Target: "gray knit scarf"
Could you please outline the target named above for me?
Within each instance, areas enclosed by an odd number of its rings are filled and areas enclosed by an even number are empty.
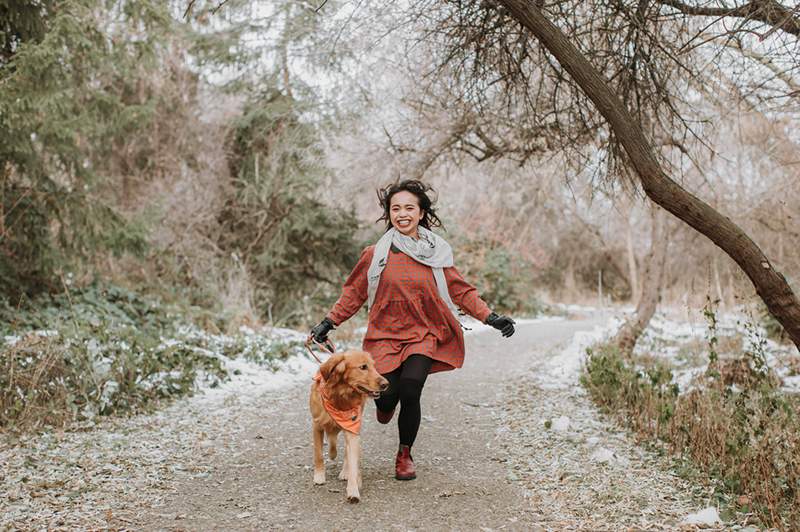
[[[371,310],[382,272],[386,265],[392,244],[402,252],[415,260],[432,268],[439,295],[459,322],[459,313],[450,296],[443,268],[452,267],[454,263],[451,246],[442,238],[426,228],[418,226],[419,239],[416,240],[399,232],[393,226],[376,243],[372,260],[367,274],[368,278],[368,305]]]

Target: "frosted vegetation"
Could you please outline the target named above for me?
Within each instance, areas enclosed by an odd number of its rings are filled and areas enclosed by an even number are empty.
[[[687,477],[713,486],[714,497],[726,520],[739,520],[790,528],[800,517],[796,486],[800,481],[800,472],[796,460],[800,446],[800,369],[795,349],[769,339],[767,331],[745,310],[720,314],[711,302],[703,311],[694,313],[673,312],[671,316],[657,315],[631,355],[623,355],[614,345],[601,343],[589,349],[581,382],[596,404],[662,451],[674,453],[680,461],[678,468]]]
[[[244,326],[231,335],[210,333],[191,321],[187,309],[168,305],[121,289],[91,287],[59,296],[40,298],[32,315],[6,308],[6,316],[15,316],[4,323],[0,383],[0,427],[16,429],[38,429],[91,420],[100,415],[137,413],[151,409],[161,401],[216,387],[253,365],[273,370],[279,369],[284,361],[301,353],[303,334],[278,329],[256,332]]]

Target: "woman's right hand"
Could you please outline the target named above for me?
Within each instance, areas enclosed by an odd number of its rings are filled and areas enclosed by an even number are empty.
[[[335,329],[335,325],[330,319],[326,317],[319,324],[312,328],[311,333],[310,333],[316,342],[321,343],[325,343],[327,340],[327,336],[330,331]]]

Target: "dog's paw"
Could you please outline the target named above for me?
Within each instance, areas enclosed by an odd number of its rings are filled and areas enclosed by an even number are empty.
[[[361,494],[358,493],[354,494],[348,494],[347,497],[347,502],[352,504],[359,503],[360,501],[360,495]]]
[[[321,485],[325,484],[326,480],[325,472],[323,471],[319,472],[315,471],[314,474],[313,480],[315,485]]]
[[[348,475],[346,471],[346,469],[342,469],[339,474],[338,477],[339,480],[346,480],[348,479]]]

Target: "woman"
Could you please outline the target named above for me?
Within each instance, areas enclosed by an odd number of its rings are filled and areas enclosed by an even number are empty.
[[[345,283],[342,294],[330,312],[311,332],[316,341],[324,342],[329,332],[356,313],[366,301],[369,307],[367,332],[363,341],[363,350],[372,353],[377,369],[390,383],[388,390],[375,400],[377,420],[383,424],[389,423],[398,404],[399,449],[396,458],[396,480],[409,480],[417,478],[410,450],[415,440],[421,419],[420,396],[428,374],[462,367],[464,357],[464,341],[457,308],[501,331],[505,338],[514,333],[514,320],[493,313],[479,296],[476,289],[465,281],[453,265],[452,250],[446,241],[430,231],[432,226],[442,226],[429,196],[431,188],[416,180],[406,180],[377,191],[384,215],[379,219],[387,221],[387,231],[374,246],[367,247]]]

